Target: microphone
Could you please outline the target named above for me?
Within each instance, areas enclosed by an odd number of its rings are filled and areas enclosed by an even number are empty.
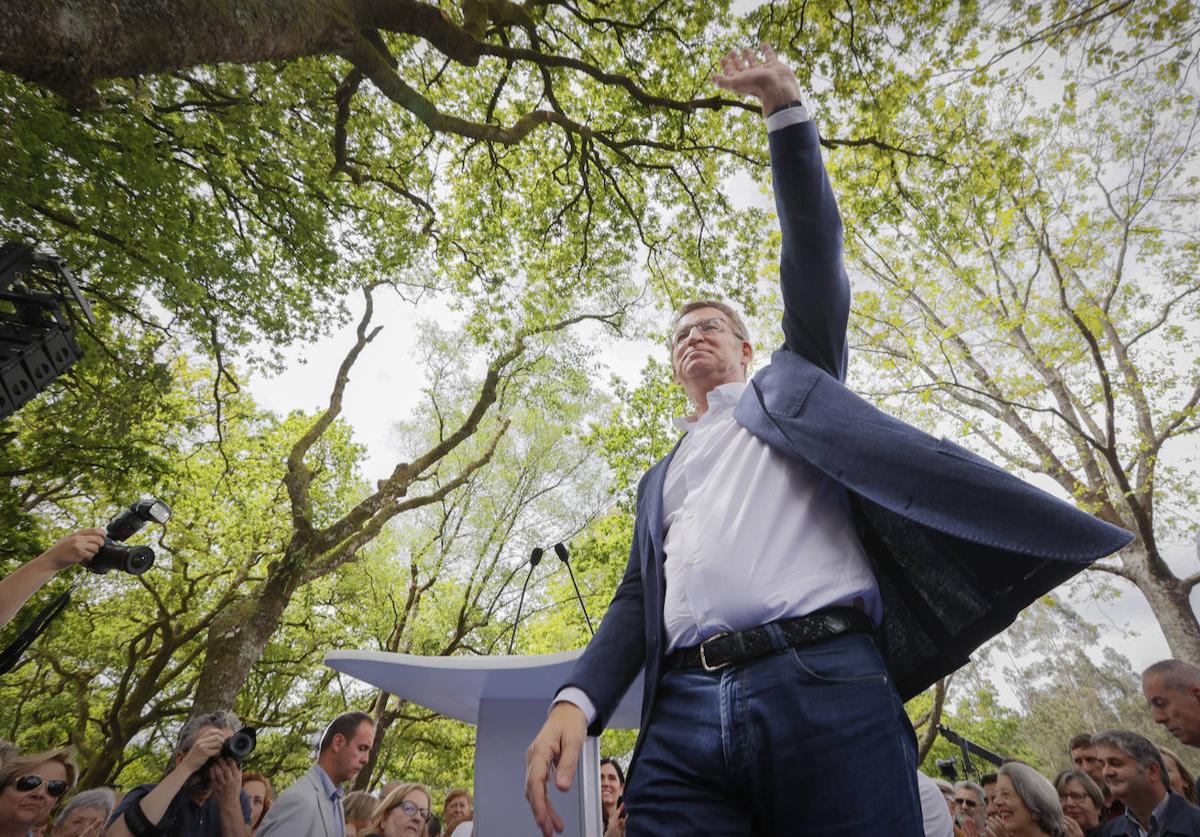
[[[556,555],[563,563],[567,567],[574,589],[587,623],[590,632],[594,637],[594,630],[583,599],[581,595],[572,570],[570,565],[567,547],[561,542],[555,544],[553,548]]]
[[[523,606],[523,602],[534,568],[539,564],[544,552],[541,547],[535,547],[531,552],[529,563],[529,569],[520,596],[517,614],[514,622],[507,653],[511,655],[520,619]]]

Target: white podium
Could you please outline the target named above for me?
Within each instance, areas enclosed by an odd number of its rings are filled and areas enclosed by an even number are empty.
[[[525,751],[544,722],[552,698],[582,651],[578,650],[549,655],[429,657],[368,651],[336,651],[326,654],[325,665],[409,701],[477,727],[474,781],[475,811],[474,837],[513,837],[539,835],[524,797]],[[565,823],[565,836],[601,837],[598,740],[587,738],[570,793],[562,794],[550,783],[551,801]],[[626,730],[639,727],[643,678],[639,673],[607,726]]]

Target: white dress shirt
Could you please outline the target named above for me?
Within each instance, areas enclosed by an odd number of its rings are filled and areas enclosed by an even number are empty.
[[[665,625],[668,651],[693,645],[721,631],[745,629],[837,605],[859,605],[878,624],[882,613],[880,594],[864,549],[855,530],[845,489],[811,465],[780,455],[736,422],[732,409],[748,384],[737,382],[720,385],[708,394],[708,409],[698,420],[676,419],[676,423],[686,434],[668,467],[663,490],[665,543]],[[554,699],[578,705],[591,725],[597,710],[583,689],[567,686]],[[792,107],[766,118],[768,132],[810,119],[805,107]]]
[[[878,624],[881,614],[880,595],[864,549],[855,530],[845,489],[813,466],[782,455],[738,424],[732,412],[747,383],[726,383],[708,393],[708,409],[697,421],[675,420],[687,432],[668,468],[663,489],[666,651],[692,646],[722,631],[743,630],[780,619],[805,615],[825,607],[859,603]]]

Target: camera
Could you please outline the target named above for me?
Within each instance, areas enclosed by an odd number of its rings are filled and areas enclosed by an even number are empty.
[[[225,740],[219,753],[208,760],[194,775],[197,782],[206,783],[208,770],[218,759],[225,758],[231,759],[240,767],[245,759],[254,751],[257,742],[256,733],[256,728],[244,727]]]
[[[940,759],[936,760],[936,766],[941,776],[949,781],[953,782],[958,780],[958,775],[956,759],[952,757],[947,759]]]
[[[257,747],[256,728],[244,727],[234,733],[223,742],[221,750],[215,755],[210,758],[186,780],[183,788],[190,791],[206,789],[211,787],[210,769],[219,759],[228,758],[234,761],[240,769],[243,762]]]
[[[225,740],[218,757],[229,758],[236,762],[239,766],[254,750],[256,746],[256,728],[244,727]]]
[[[116,568],[130,574],[138,575],[148,570],[154,564],[155,554],[149,546],[130,546],[123,542],[150,522],[164,524],[171,517],[171,510],[167,504],[151,496],[144,496],[107,524],[105,541],[100,550],[88,561],[82,565],[95,574],[104,574]]]

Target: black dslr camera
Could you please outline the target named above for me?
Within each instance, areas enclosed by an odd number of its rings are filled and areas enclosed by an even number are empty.
[[[240,766],[244,760],[253,752],[256,746],[256,728],[244,727],[226,739],[218,757],[230,758]]]
[[[230,758],[240,767],[245,759],[256,749],[256,728],[244,727],[225,740],[219,753],[208,760],[205,765],[196,772],[202,775],[217,760],[223,758]]]
[[[245,760],[254,750],[256,746],[256,728],[244,727],[225,740],[219,753],[213,756],[201,767],[190,776],[185,783],[184,788],[188,790],[197,790],[207,788],[211,786],[210,768],[221,758],[228,758],[233,760],[240,768]]]
[[[130,546],[123,542],[150,522],[165,524],[171,515],[171,509],[163,502],[151,496],[144,496],[107,524],[105,542],[96,555],[82,565],[93,573],[104,574],[115,568],[131,574],[142,574],[154,564],[155,554],[149,546]]]

